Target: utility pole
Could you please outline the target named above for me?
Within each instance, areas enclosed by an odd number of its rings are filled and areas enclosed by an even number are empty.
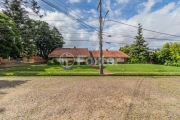
[[[99,20],[100,24],[99,35],[99,43],[100,57],[100,74],[104,75],[103,74],[103,60],[102,55],[103,57],[102,44],[102,38],[103,40],[102,35],[102,29],[103,25],[102,16],[102,0],[100,0],[99,4],[97,9],[100,8],[100,15]]]

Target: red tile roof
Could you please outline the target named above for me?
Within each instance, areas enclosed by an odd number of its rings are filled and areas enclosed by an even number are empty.
[[[120,51],[116,50],[103,50],[103,57],[111,57],[115,58],[119,57],[123,58],[127,58],[130,57],[126,54]],[[94,50],[90,51],[90,52],[92,56],[92,57],[97,58],[101,55],[100,54],[99,50]]]
[[[90,54],[88,48],[79,48],[73,47],[75,48],[57,48],[47,56],[50,57],[59,57],[65,53],[70,53],[75,57],[81,56],[82,57],[90,57]],[[73,56],[68,56],[71,57]]]

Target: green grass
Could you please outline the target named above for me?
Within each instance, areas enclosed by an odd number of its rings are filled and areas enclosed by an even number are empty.
[[[65,70],[62,66],[58,65],[49,66],[47,65],[28,65],[30,66],[12,67],[8,67],[0,68],[0,76],[70,76],[68,75],[77,76],[81,76],[86,75],[90,76],[95,75],[95,76],[100,75],[98,70],[90,66],[83,65],[77,66],[79,65],[75,65],[69,70]],[[180,76],[180,67],[176,67],[160,65],[148,64],[122,64],[118,65],[105,65],[104,68],[106,72],[112,73],[114,73],[109,75],[126,76]]]
[[[118,65],[108,65],[104,66],[105,69],[110,72],[117,73],[164,73],[162,72],[167,73],[176,73],[180,72],[180,67],[166,66],[162,65],[148,64],[120,64]]]
[[[82,66],[84,65],[79,66],[75,66],[75,65],[69,70],[64,69],[62,66],[58,65],[49,66],[47,65],[28,65],[30,66],[13,67],[0,68],[0,76],[34,76],[32,75],[39,76],[43,76],[60,75],[98,75],[99,71],[90,66]]]

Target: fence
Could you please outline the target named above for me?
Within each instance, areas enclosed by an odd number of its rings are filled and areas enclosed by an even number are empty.
[[[6,64],[14,64],[27,63],[36,63],[34,64],[42,63],[46,63],[48,60],[38,57],[34,58],[36,57],[32,58],[30,56],[29,60],[28,58],[24,58],[20,59],[20,58],[16,60],[14,60],[4,59],[0,57],[0,64],[3,64],[1,65]]]

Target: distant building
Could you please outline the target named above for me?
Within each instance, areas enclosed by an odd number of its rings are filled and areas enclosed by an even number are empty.
[[[128,58],[130,57],[126,54],[118,50],[111,50],[105,49],[107,50],[103,50],[103,63],[106,64],[120,64],[126,62],[127,58]],[[95,60],[95,64],[97,64],[99,59],[100,51],[98,50],[93,50],[91,51],[90,51],[92,58]]]
[[[89,52],[88,48],[79,48],[73,47],[75,48],[57,48],[52,52],[48,55],[48,57],[54,60],[56,59],[57,61],[66,62],[71,62],[73,61],[78,63],[85,62],[89,61],[89,60],[94,64],[98,64],[99,58],[99,54],[100,54],[99,50],[90,50]],[[126,62],[127,58],[129,58],[130,57],[126,54],[118,50],[111,50],[105,49],[107,50],[103,50],[103,63],[106,64],[120,64]]]

